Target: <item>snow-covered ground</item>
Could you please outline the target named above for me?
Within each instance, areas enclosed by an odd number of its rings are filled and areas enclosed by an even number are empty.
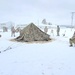
[[[0,52],[1,50],[0,57],[0,75],[75,75],[75,47],[73,46],[74,47],[69,47],[69,39],[73,34],[74,30],[70,31],[72,30],[68,28],[67,29],[61,29],[60,34],[60,36],[56,36],[56,29],[54,29],[54,36],[53,33],[52,35],[49,29],[48,34],[51,34],[51,36],[50,37],[54,39],[53,41],[45,43],[29,43],[13,42],[9,40],[13,38],[15,37],[11,37],[11,33],[10,30],[7,32],[0,32],[0,33],[2,36],[0,39]],[[16,38],[19,34],[20,33],[16,33]],[[11,48],[13,49],[6,49],[8,48],[12,47]],[[64,32],[65,32],[65,36],[63,36]],[[66,32],[64,31],[66,30]]]

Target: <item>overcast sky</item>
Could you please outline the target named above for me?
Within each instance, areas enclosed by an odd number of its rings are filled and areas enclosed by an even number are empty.
[[[46,22],[51,22],[53,24],[57,24],[62,25],[60,24],[69,25],[71,24],[71,14],[72,16],[71,12],[75,12],[75,0],[0,0],[0,23],[11,21],[15,23],[16,24],[24,24],[32,22],[37,23],[38,23],[39,20],[39,24],[44,18],[48,21]],[[75,20],[75,15],[74,17],[74,22]]]

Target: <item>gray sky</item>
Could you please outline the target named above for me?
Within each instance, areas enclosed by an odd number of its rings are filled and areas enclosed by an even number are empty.
[[[37,23],[38,23],[38,19],[40,23],[44,18],[48,21],[46,22],[51,22],[53,24],[65,24],[70,25],[71,23],[71,14],[72,16],[71,12],[75,12],[75,0],[0,0],[0,23],[11,21],[15,23],[16,24],[23,24],[32,22]],[[75,15],[74,17],[74,22],[75,20]]]

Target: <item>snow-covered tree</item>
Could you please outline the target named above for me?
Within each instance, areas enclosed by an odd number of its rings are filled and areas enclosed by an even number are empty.
[[[43,19],[42,22],[43,24],[47,24],[46,19]]]
[[[49,22],[48,25],[52,25],[53,24]]]

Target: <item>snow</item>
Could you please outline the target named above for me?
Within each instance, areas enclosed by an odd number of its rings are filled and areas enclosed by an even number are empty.
[[[60,32],[60,36],[56,36],[56,29],[52,29],[54,30],[54,36],[50,31],[49,29],[48,34],[52,34],[51,35],[50,37],[54,39],[50,42],[44,43],[26,43],[16,42],[10,41],[10,39],[15,38],[15,37],[11,37],[11,33],[10,30],[7,32],[0,32],[0,33],[2,36],[0,39],[0,52],[1,50],[0,57],[0,75],[75,75],[75,46],[71,47],[69,47],[69,39],[73,34],[74,30],[70,31],[72,30],[68,28],[62,28]],[[65,36],[61,35],[65,32],[66,35]],[[19,33],[16,33],[16,37],[19,35]],[[66,29],[66,33],[65,31]],[[10,48],[11,46],[11,50]],[[8,48],[10,49],[7,49]]]

